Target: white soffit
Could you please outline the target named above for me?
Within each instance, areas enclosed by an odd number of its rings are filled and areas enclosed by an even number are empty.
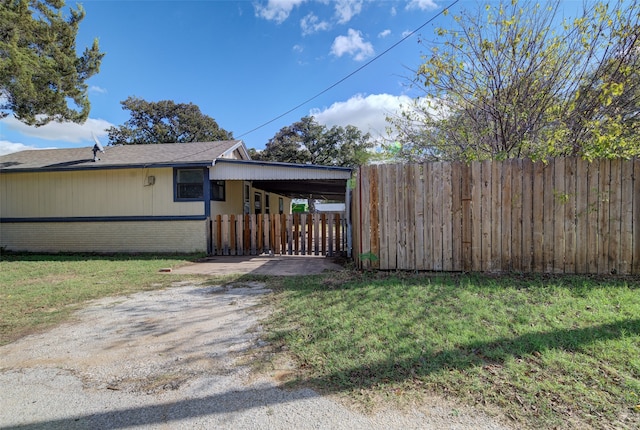
[[[347,180],[351,177],[351,169],[327,166],[305,165],[300,165],[281,163],[271,163],[252,161],[217,160],[215,164],[209,171],[210,180],[324,180],[330,179]]]

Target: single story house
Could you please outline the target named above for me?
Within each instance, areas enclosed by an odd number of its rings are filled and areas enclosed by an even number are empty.
[[[171,144],[107,146],[102,153],[99,147],[22,151],[0,157],[0,248],[12,251],[53,252],[209,252],[211,248],[211,220],[219,214],[257,214],[290,213],[291,198],[322,198],[344,200],[351,168],[251,161],[243,141],[227,141]]]

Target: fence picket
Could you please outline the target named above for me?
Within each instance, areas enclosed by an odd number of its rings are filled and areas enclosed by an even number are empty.
[[[533,166],[532,199],[533,210],[532,223],[533,227],[532,232],[532,244],[533,250],[532,254],[533,260],[533,271],[538,273],[545,272],[545,267],[544,227],[545,223],[544,214],[545,201],[544,197],[545,183],[544,181],[546,165],[542,162],[536,162]]]
[[[243,236],[244,234],[243,229],[244,219],[243,215],[239,214],[235,215],[236,223],[236,255],[244,255],[244,249]]]
[[[522,231],[521,240],[522,258],[520,270],[524,272],[528,272],[532,271],[533,263],[533,219],[534,215],[533,190],[533,162],[527,158],[522,161],[522,203],[521,207]]]
[[[587,222],[589,226],[587,233],[587,273],[598,273],[599,253],[601,248],[600,237],[600,224],[598,221],[600,214],[600,181],[599,177],[600,173],[600,167],[599,162],[591,162],[588,168],[588,193]]]
[[[451,209],[452,213],[451,232],[451,249],[452,253],[451,260],[451,270],[455,271],[459,271],[463,270],[462,253],[463,240],[462,207],[462,178],[464,165],[460,162],[456,162],[451,165],[451,179],[452,205]]]
[[[492,164],[491,160],[482,161],[482,177],[481,182],[482,186],[481,195],[481,232],[482,238],[481,271],[492,271],[491,259],[492,239],[492,218],[491,218],[493,202],[492,201]]]
[[[442,163],[442,215],[441,219],[442,227],[442,264],[441,269],[444,271],[451,271],[453,268],[453,254],[452,237],[453,221],[455,218],[453,207],[452,167],[452,163]],[[408,199],[413,200],[410,196]]]
[[[334,242],[334,235],[332,222],[330,217],[328,217],[327,230],[328,228],[328,244],[327,246],[328,250],[327,255],[329,256],[333,256]],[[369,264],[373,265],[373,261]],[[369,251],[372,252],[373,254],[373,251]]]
[[[222,251],[222,255],[229,255],[229,218],[227,214],[222,215],[221,224],[221,233]]]
[[[553,262],[551,271],[554,273],[564,273],[565,236],[564,211],[567,201],[567,194],[565,188],[565,158],[559,158],[555,160],[553,199],[553,222],[554,220],[553,233],[554,242],[553,249]]]
[[[306,251],[306,219],[307,217],[303,215],[299,215],[297,219],[299,225],[297,241],[300,245],[299,251],[301,255],[305,255]]]
[[[565,240],[564,261],[564,273],[575,273],[576,249],[576,232],[577,228],[576,219],[577,192],[576,175],[576,158],[567,158],[565,161],[565,170],[564,174],[565,180],[565,186],[564,225]]]
[[[342,245],[341,237],[342,239],[341,230],[342,232],[341,225],[341,220],[340,215],[336,213],[337,214],[333,214],[335,227],[335,254],[333,255],[336,255],[343,249],[341,245]]]
[[[291,255],[293,254],[293,214],[289,214],[285,216],[286,221],[286,254]]]
[[[634,162],[633,175],[633,190],[632,194],[633,206],[633,216],[634,224],[632,229],[633,231],[633,245],[632,243],[633,250],[631,259],[632,263],[632,273],[636,275],[640,275],[640,159],[636,159]]]
[[[230,216],[229,214],[229,245],[230,255],[236,255],[236,230],[235,215],[231,214]]]
[[[439,271],[442,270],[442,219],[443,215],[442,192],[442,162],[441,161],[433,163],[431,172],[432,176],[432,184],[434,185],[432,189],[433,203],[433,248],[432,252],[433,260],[433,270]]]
[[[405,214],[408,220],[405,225],[406,233],[407,237],[406,242],[406,268],[415,267],[416,248],[419,244],[416,238],[416,233],[415,222],[410,222],[415,220],[415,207],[416,203],[414,198],[415,194],[415,165],[408,165],[406,171],[406,177],[404,187],[406,191],[406,197],[404,203]]]
[[[598,273],[604,274],[609,273],[609,261],[608,257],[610,237],[609,224],[610,175],[610,160],[600,160],[599,185],[599,225],[600,243],[601,247],[598,256]]]
[[[501,163],[502,187],[500,187],[501,196],[500,201],[500,209],[501,227],[500,235],[501,239],[500,252],[500,270],[504,271],[508,271],[512,270],[512,264],[511,259],[513,255],[512,250],[512,244],[513,240],[512,233],[512,209],[513,211],[512,178],[513,160],[507,160]]]
[[[369,170],[370,190],[369,218],[370,220],[370,242],[371,246],[370,253],[378,257],[371,261],[371,267],[378,270],[380,267],[380,259],[381,251],[380,247],[381,239],[380,241],[381,232],[379,226],[379,221],[380,195],[379,188],[378,171],[377,166],[371,166]],[[329,232],[329,255],[333,255],[333,237],[334,223],[330,219]],[[336,242],[338,241],[336,236]]]
[[[632,247],[633,241],[633,227],[634,223],[633,214],[633,200],[639,198],[636,196],[628,199],[626,196],[633,196],[633,163],[626,162],[622,164],[621,179],[621,212],[620,217],[621,221],[620,242],[620,253],[618,273],[632,273],[632,267],[631,265],[632,261],[633,251]],[[640,179],[636,177],[636,181]],[[636,229],[639,227],[636,224]]]
[[[619,273],[621,268],[619,266],[620,247],[621,239],[620,235],[621,231],[621,210],[622,200],[620,195],[621,191],[621,160],[610,160],[610,194],[609,205],[610,209],[609,226],[610,236],[608,256],[608,267],[610,273]]]
[[[256,255],[257,251],[257,235],[255,234],[250,234],[250,255]],[[249,224],[250,232],[256,232],[256,215],[252,214],[250,215],[249,216]]]
[[[581,159],[577,159],[575,172],[576,182],[576,201],[575,218],[576,222],[575,253],[575,269],[574,273],[588,273],[588,265],[587,254],[589,246],[588,241],[589,223],[588,219],[589,174],[589,165],[587,161]]]
[[[512,238],[511,249],[511,257],[510,259],[511,269],[521,273],[524,259],[522,243],[523,228],[523,220],[522,211],[524,199],[522,185],[524,178],[523,159],[512,160],[511,184],[512,196],[512,201],[511,206],[512,210],[511,219],[511,234]]]
[[[471,180],[470,178],[471,188],[470,217],[468,229],[470,230],[471,240],[471,260],[470,265],[472,271],[482,271],[482,196],[483,184],[482,171],[483,163],[471,163]]]
[[[273,245],[274,249],[273,250],[274,254],[279,255],[281,254],[282,235],[281,226],[282,225],[281,221],[282,215],[274,216],[272,222],[274,234],[273,241]]]
[[[398,267],[397,258],[398,249],[396,219],[394,216],[397,203],[398,194],[397,193],[397,170],[391,168],[387,169],[380,169],[385,174],[384,179],[385,189],[387,192],[385,196],[384,212],[388,219],[382,224],[386,227],[387,245],[386,251],[387,255],[385,260],[388,265],[387,269],[395,269]]]
[[[415,232],[414,236],[415,244],[415,268],[418,270],[426,270],[425,259],[424,232],[425,227],[424,210],[424,184],[425,186],[423,165],[417,163],[414,167],[414,172],[413,183],[415,199],[414,211],[415,227]]]
[[[371,241],[370,218],[370,181],[367,180],[371,166],[360,167],[360,171],[358,176],[361,187],[360,200],[360,206],[359,210],[360,216],[359,225],[360,237],[360,253],[359,258],[371,255]],[[326,216],[323,219],[323,255],[326,255],[327,249],[326,232]],[[363,267],[367,268],[371,268],[371,258],[363,258]]]
[[[549,160],[547,165],[543,169],[544,174],[543,198],[544,212],[542,229],[544,272],[549,273],[553,272],[553,268],[554,260],[553,256],[554,248],[554,202],[555,192],[554,180],[555,176],[554,173],[555,165],[554,160]]]
[[[502,163],[495,160],[491,162],[492,175],[491,190],[491,225],[490,229],[491,239],[491,247],[490,251],[491,257],[491,271],[501,271],[502,223],[501,212],[502,186]]]

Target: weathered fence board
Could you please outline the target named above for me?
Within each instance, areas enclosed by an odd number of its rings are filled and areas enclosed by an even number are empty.
[[[640,160],[601,160],[590,162],[575,158],[560,158],[535,163],[528,160],[484,161],[467,164],[442,162],[407,165],[388,165],[366,166],[360,168],[353,201],[354,227],[354,256],[359,267],[411,270],[450,271],[505,271],[563,273],[640,274]]]
[[[472,244],[472,226],[473,222],[472,211],[472,169],[468,166],[462,164],[461,183],[461,204],[460,208],[461,228],[461,254],[463,270],[468,271],[472,270],[472,255],[473,251]]]
[[[587,255],[587,271],[597,272],[599,244],[598,237],[598,225],[598,209],[600,197],[599,188],[599,164],[596,162],[588,166],[588,195],[587,216],[589,228],[588,228]]]
[[[633,257],[632,264],[632,273],[636,274],[640,274],[640,224],[640,201],[640,159],[636,159],[634,163],[633,184],[633,228],[632,226],[633,234],[632,244],[633,249],[632,256]]]

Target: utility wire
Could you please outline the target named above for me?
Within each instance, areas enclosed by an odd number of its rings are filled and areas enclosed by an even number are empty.
[[[421,25],[394,44],[355,70],[333,84],[311,97],[285,112],[266,122],[238,136],[237,139],[252,133],[270,124],[296,110],[324,94],[362,70],[412,36],[417,32],[454,6],[454,5],[461,0],[455,0]]]

